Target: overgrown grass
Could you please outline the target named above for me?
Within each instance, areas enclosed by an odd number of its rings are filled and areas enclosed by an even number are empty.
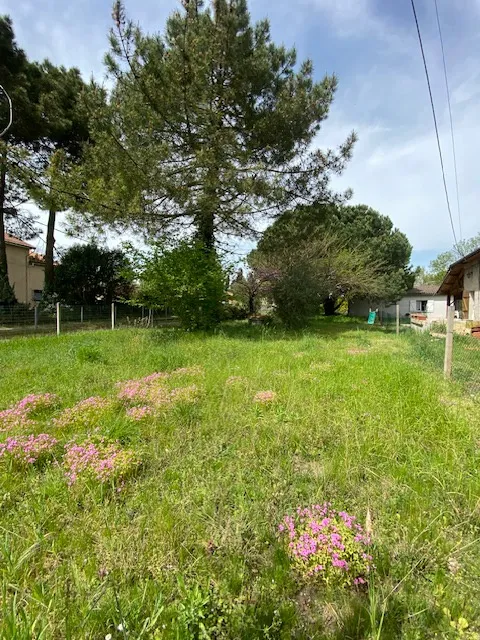
[[[22,471],[0,458],[1,594],[0,637],[9,639],[50,638],[226,638],[433,638],[480,637],[479,466],[480,416],[472,401],[413,356],[410,337],[392,335],[347,321],[323,321],[311,330],[297,334],[240,325],[227,326],[214,335],[186,334],[176,330],[125,330],[18,339],[0,344],[0,410],[31,393],[58,393],[64,408],[92,395],[115,397],[115,382],[199,364],[205,372],[194,379],[201,392],[196,403],[177,404],[157,418],[132,423],[119,406],[98,419],[98,434],[136,451],[142,459],[142,466],[119,491],[92,483],[68,487],[60,461]],[[367,588],[343,589],[301,582],[290,563],[277,527],[286,513],[326,501],[357,516],[362,524],[371,515],[375,570]],[[41,415],[37,431],[49,432],[63,443],[85,439],[86,429],[54,427],[57,409]],[[277,400],[264,405],[253,401],[256,392],[274,390]],[[226,384],[231,375],[246,379]]]

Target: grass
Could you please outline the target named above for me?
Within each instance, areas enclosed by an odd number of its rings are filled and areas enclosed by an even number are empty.
[[[188,334],[173,329],[105,331],[14,339],[0,344],[0,410],[30,393],[57,393],[64,408],[92,395],[115,396],[115,382],[198,364],[206,371],[194,379],[202,393],[195,404],[179,404],[159,418],[132,424],[118,408],[97,422],[100,434],[138,452],[144,464],[119,492],[92,483],[68,488],[61,465],[54,463],[21,471],[0,458],[0,570],[1,582],[0,637],[5,639],[56,638],[212,638],[340,638],[478,638],[480,633],[479,544],[480,533],[479,468],[480,415],[472,400],[413,355],[415,347],[408,335],[396,336],[349,321],[324,321],[299,334],[239,325],[226,326],[212,335]],[[300,580],[290,563],[277,528],[285,513],[327,500],[363,520],[371,514],[376,569],[366,589],[329,588]],[[52,426],[57,411],[43,416],[37,430],[51,433],[63,442],[85,439],[88,430]],[[268,389],[277,393],[276,402],[263,406],[253,402],[254,394]],[[242,376],[246,382],[226,386],[229,376]]]

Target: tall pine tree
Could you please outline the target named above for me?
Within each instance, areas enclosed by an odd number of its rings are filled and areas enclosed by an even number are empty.
[[[297,63],[295,50],[275,45],[271,39],[268,20],[251,25],[246,0],[217,0],[206,6],[199,0],[182,0],[183,7],[168,18],[164,35],[147,35],[126,18],[122,3],[116,1],[113,14],[115,26],[111,34],[111,51],[105,62],[115,83],[106,103],[104,89],[93,86],[90,102],[93,145],[89,147],[80,181],[91,200],[90,206],[101,220],[155,234],[190,230],[208,247],[213,247],[220,233],[246,237],[254,232],[256,219],[274,215],[299,202],[323,202],[333,197],[328,185],[331,175],[341,173],[350,156],[355,139],[354,133],[336,150],[321,151],[315,143],[322,121],[327,117],[338,82],[333,75],[315,83],[312,62]]]
[[[0,143],[0,304],[15,302],[15,295],[9,283],[5,238],[6,224],[12,220],[18,224],[21,220],[19,216],[19,205],[22,201],[23,183],[21,175],[23,159],[28,150],[35,144],[41,134],[42,126],[39,99],[41,72],[37,66],[29,63],[23,50],[18,47],[10,18],[0,16],[0,78],[13,103],[13,124]],[[0,122],[7,121],[7,105],[3,102],[0,106]]]

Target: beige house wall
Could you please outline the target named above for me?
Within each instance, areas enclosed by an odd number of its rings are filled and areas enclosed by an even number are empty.
[[[44,267],[40,264],[29,264],[29,248],[11,244],[7,244],[6,247],[9,281],[14,290],[15,295],[19,303],[28,304],[33,304],[33,290],[42,290],[44,285]]]

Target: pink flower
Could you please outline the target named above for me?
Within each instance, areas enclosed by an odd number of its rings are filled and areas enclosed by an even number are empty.
[[[255,396],[254,397],[254,402],[261,404],[266,404],[274,402],[277,398],[277,394],[273,391],[270,390],[268,391],[257,392]]]
[[[69,486],[73,484],[81,477],[92,478],[100,482],[106,482],[111,480],[122,481],[140,464],[140,458],[131,450],[121,448],[117,443],[107,443],[101,438],[98,442],[86,441],[80,444],[73,443],[65,446],[64,466]]]
[[[40,460],[44,460],[50,457],[53,453],[58,443],[56,439],[47,434],[41,434],[37,435],[21,436],[7,438],[5,443],[0,444],[0,457],[6,457],[11,459],[18,463],[29,465],[33,464]]]
[[[149,406],[135,406],[127,409],[126,414],[129,418],[136,421],[140,421],[148,417],[154,416],[155,414],[153,407]]]

